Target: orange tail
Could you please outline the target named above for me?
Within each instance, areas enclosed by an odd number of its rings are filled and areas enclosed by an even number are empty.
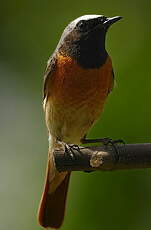
[[[49,181],[50,161],[48,161],[48,165],[46,173],[46,179],[44,189],[41,200],[38,212],[38,218],[40,225],[44,227],[45,228],[49,227],[52,228],[59,228],[61,225],[63,221],[64,217],[66,200],[67,193],[69,180],[70,176],[70,173],[66,173],[65,177],[64,174],[60,173],[57,172],[57,175],[53,180],[51,184]],[[58,175],[60,175],[63,179],[62,181],[56,189],[51,194],[51,188],[49,187],[57,184],[56,179],[58,182]]]

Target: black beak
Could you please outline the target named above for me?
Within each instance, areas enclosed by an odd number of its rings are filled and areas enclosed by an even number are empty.
[[[122,17],[120,16],[116,16],[111,18],[106,18],[105,22],[103,24],[106,29],[107,29],[114,23],[122,19]]]

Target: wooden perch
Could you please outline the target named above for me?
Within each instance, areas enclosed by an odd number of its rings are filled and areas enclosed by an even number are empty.
[[[56,167],[58,171],[83,171],[106,170],[113,170],[132,169],[136,169],[151,168],[151,143],[147,143],[143,144],[120,144],[97,147],[79,147],[79,150],[75,147],[72,148],[73,154],[69,154],[69,151],[68,153],[60,150],[56,150],[54,151],[54,155]]]

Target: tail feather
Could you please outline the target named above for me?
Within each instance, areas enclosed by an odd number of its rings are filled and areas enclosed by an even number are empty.
[[[68,188],[69,179],[70,177],[70,173],[67,173],[65,177],[63,175],[63,180],[60,184],[55,190],[56,191],[51,192],[51,190],[50,185],[51,187],[53,183],[52,183],[49,182],[49,173],[50,165],[48,160],[48,166],[46,176],[45,186],[44,190],[40,204],[38,214],[38,218],[40,225],[46,228],[48,227],[55,228],[59,228],[61,225],[63,221],[64,217],[66,200]],[[56,178],[52,179],[55,181]],[[57,181],[58,179],[58,174],[57,176]],[[54,182],[55,185],[57,183],[55,182]],[[62,176],[62,174],[59,175]]]

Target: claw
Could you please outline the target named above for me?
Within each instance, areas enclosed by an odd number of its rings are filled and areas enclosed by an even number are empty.
[[[105,145],[103,146],[107,146],[109,145],[113,147],[115,151],[115,162],[118,162],[119,160],[119,156],[118,149],[116,145],[117,144],[125,144],[125,143],[124,141],[120,139],[116,140],[112,140],[111,138],[107,138],[93,139],[85,139],[85,138],[80,141],[84,144],[97,143],[101,143]]]
[[[72,144],[66,144],[65,142],[65,155],[71,157],[73,159],[77,158],[76,157],[76,155],[74,151],[77,150],[75,151],[80,152],[80,149],[78,145]]]
[[[110,145],[119,144],[125,144],[125,142],[121,139],[114,140],[110,138],[104,138],[104,145],[107,145],[112,144]]]

